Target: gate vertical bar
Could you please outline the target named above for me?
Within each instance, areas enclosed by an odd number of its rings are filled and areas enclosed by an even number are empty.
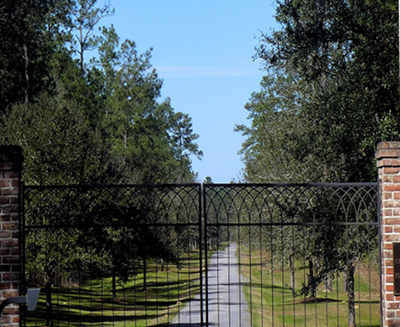
[[[207,230],[208,226],[207,211],[207,199],[206,194],[207,186],[203,184],[202,185],[202,190],[203,206],[204,228],[204,237],[205,259],[205,306],[206,310],[205,314],[206,318],[206,322],[205,326],[209,326],[209,307],[208,286],[209,288],[208,281],[208,247]]]
[[[198,202],[199,200],[198,207],[198,212],[199,218],[198,216],[199,230],[199,242],[200,270],[200,325],[204,327],[204,311],[203,307],[204,303],[203,288],[203,239],[202,241],[203,235],[202,236],[203,231],[202,206],[202,185],[200,184],[198,188]]]

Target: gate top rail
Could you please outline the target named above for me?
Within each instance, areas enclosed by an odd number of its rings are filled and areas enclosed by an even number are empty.
[[[199,213],[201,189],[199,184],[191,184],[125,185],[119,184],[117,185],[62,185],[40,186],[25,186],[24,191],[24,223],[27,228],[84,228],[113,226],[118,227],[128,227],[173,225],[196,225],[200,223]]]
[[[378,190],[378,183],[374,182],[366,183],[284,183],[220,184],[205,184],[204,189],[204,210],[209,224],[218,225],[248,225],[259,224],[272,226],[286,223],[306,226],[311,225],[340,223],[369,224],[377,224]]]

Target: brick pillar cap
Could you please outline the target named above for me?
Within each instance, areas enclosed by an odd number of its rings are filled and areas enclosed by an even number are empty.
[[[395,158],[400,158],[400,141],[394,141],[390,142],[381,142],[377,145],[376,158],[376,159]]]

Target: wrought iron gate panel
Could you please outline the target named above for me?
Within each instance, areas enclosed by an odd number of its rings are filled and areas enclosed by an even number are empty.
[[[25,187],[24,194],[25,209],[24,216],[24,265],[25,287],[38,286],[42,289],[38,310],[23,317],[22,322],[28,326],[107,326],[119,324],[134,326],[147,326],[172,323],[177,312],[198,293],[202,303],[202,277],[203,265],[200,185],[130,185]]]
[[[380,300],[378,238],[379,225],[377,210],[377,183],[349,184],[204,184],[204,204],[206,257],[211,256],[206,271],[213,275],[206,278],[206,288],[213,291],[213,295],[206,294],[207,314],[206,323],[225,326],[347,326],[350,317],[363,326],[378,326],[380,321],[379,300]],[[346,272],[350,276],[347,280],[347,293],[345,289],[344,278]]]

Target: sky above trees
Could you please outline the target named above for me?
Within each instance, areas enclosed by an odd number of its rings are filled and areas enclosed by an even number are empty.
[[[111,3],[115,10],[114,15],[105,19],[104,24],[113,24],[122,39],[129,38],[135,41],[140,52],[153,46],[152,63],[163,81],[162,96],[171,98],[171,104],[175,109],[189,114],[192,118],[194,132],[200,135],[198,143],[205,156],[200,160],[193,156],[193,169],[199,173],[198,180],[203,181],[206,176],[210,176],[214,182],[226,182],[240,178],[243,165],[238,154],[244,139],[240,134],[234,132],[234,125],[246,123],[246,114],[244,106],[253,91],[257,90],[263,73],[260,69],[260,64],[252,60],[261,32],[270,32],[278,27],[273,16],[275,0],[254,0],[245,4],[239,0],[201,1],[193,0],[189,1],[175,0],[166,2],[162,1],[152,1],[134,2],[125,0]]]

